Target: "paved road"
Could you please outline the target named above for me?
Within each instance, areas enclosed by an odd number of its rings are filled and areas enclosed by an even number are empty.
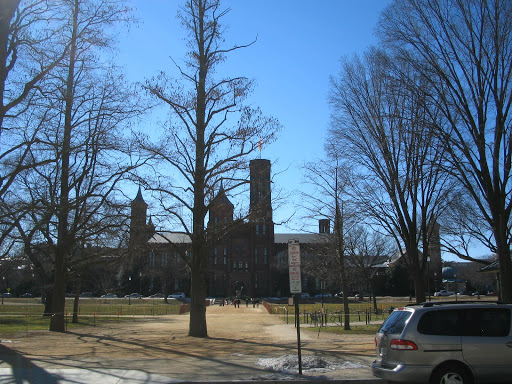
[[[277,382],[282,383],[305,380],[317,382],[340,383],[380,383],[372,376],[369,366],[374,354],[373,335],[355,335],[343,336],[308,331],[308,325],[301,326],[301,339],[303,366],[303,375],[298,375],[297,367],[290,363],[297,357],[297,333],[293,324],[285,324],[275,316],[267,314],[262,305],[258,308],[225,306],[212,306],[207,309],[208,338],[200,339],[187,336],[189,316],[185,315],[172,315],[154,318],[147,318],[95,327],[82,327],[63,334],[44,331],[33,331],[2,338],[0,345],[0,383],[32,383],[37,384],[56,383],[120,383],[125,384],[195,382]]]

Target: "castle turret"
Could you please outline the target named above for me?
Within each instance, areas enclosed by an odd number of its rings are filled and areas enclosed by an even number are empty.
[[[328,219],[320,219],[319,222],[319,233],[322,234],[329,234],[330,232],[330,220]]]
[[[271,188],[270,167],[271,169],[270,160],[262,159],[256,159],[250,161],[250,221],[257,222],[265,222],[268,224],[272,222]]]
[[[147,242],[154,233],[155,228],[151,220],[147,224],[147,212],[148,204],[143,200],[141,189],[139,186],[138,192],[135,198],[131,203],[131,217],[130,226],[129,249],[130,257],[132,265],[137,260],[142,259],[147,249]]]
[[[148,204],[143,200],[141,189],[139,185],[138,193],[135,198],[131,203],[131,210],[130,233],[130,244],[136,243],[141,240],[141,236],[145,237],[146,228],[147,212]]]
[[[219,191],[212,202],[209,212],[209,217],[208,226],[210,226],[221,223],[229,223],[233,221],[234,206],[228,198],[223,187],[222,182]]]

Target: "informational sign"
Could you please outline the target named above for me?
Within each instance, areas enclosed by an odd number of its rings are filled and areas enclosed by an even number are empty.
[[[299,374],[302,375],[301,343],[300,340],[300,315],[299,306],[300,294],[302,293],[301,272],[300,246],[298,239],[289,239],[288,244],[289,277],[290,285],[290,293],[295,294],[294,300],[295,310],[295,323],[297,331],[298,360],[298,366]]]
[[[298,293],[302,293],[301,275],[301,271],[300,266],[296,267],[294,266],[290,266],[289,269],[290,291],[290,293],[294,294]]]
[[[300,245],[298,239],[290,239],[288,242],[288,256],[289,266],[299,266],[301,265],[300,252]]]
[[[300,249],[300,247],[298,239],[290,239],[288,242],[288,252],[289,270],[290,292],[293,294],[302,293],[301,274]]]

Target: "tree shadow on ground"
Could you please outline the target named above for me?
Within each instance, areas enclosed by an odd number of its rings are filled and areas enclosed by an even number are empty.
[[[35,364],[29,359],[0,343],[0,359],[7,363],[11,366],[13,379],[13,383],[46,384],[58,384],[62,377],[50,373]]]

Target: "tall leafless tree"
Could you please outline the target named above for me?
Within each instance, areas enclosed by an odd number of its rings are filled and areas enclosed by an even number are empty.
[[[424,277],[432,227],[449,201],[450,179],[443,172],[443,147],[434,133],[431,111],[421,87],[414,87],[410,85],[422,82],[408,66],[394,66],[392,58],[382,51],[371,48],[362,59],[358,57],[344,61],[338,77],[332,79],[330,100],[332,111],[332,136],[346,152],[358,174],[351,187],[354,192],[352,196],[357,202],[359,212],[364,214],[370,223],[384,231],[395,239],[414,282],[417,302],[425,300]],[[423,258],[419,247],[423,246]]]
[[[64,312],[66,287],[69,278],[79,273],[84,263],[100,256],[111,249],[120,247],[127,218],[120,188],[122,182],[138,164],[130,162],[128,143],[121,132],[139,112],[133,89],[128,88],[117,68],[109,63],[107,50],[113,47],[113,28],[120,23],[130,21],[129,10],[121,0],[64,0],[56,2],[61,18],[54,26],[60,30],[57,47],[69,53],[40,81],[41,96],[28,124],[37,125],[37,139],[32,145],[29,153],[31,162],[38,165],[19,176],[16,182],[18,198],[11,198],[19,207],[17,220],[23,228],[18,228],[18,236],[24,243],[38,241],[46,245],[40,248],[48,253],[52,261],[53,281],[51,331],[65,332]]]
[[[52,28],[58,23],[59,17],[56,3],[46,0],[0,0],[0,160],[2,167],[0,174],[0,221],[2,228],[0,235],[0,245],[17,223],[8,218],[15,207],[7,204],[6,197],[17,176],[25,170],[36,166],[30,158],[31,147],[38,140],[37,127],[26,125],[27,117],[35,103],[33,99],[37,97],[40,82],[68,53],[68,47],[63,46],[57,51],[53,49],[60,33]]]
[[[322,273],[332,275],[341,281],[342,290],[344,294],[343,300],[344,306],[344,329],[350,330],[350,316],[348,296],[349,276],[345,241],[352,225],[351,216],[345,206],[344,197],[351,173],[347,165],[342,163],[338,151],[331,145],[327,145],[327,159],[306,164],[304,168],[306,183],[312,185],[313,193],[303,193],[306,212],[308,212],[308,218],[325,219],[334,219],[333,232],[321,234],[324,244],[321,248],[321,253],[317,255],[317,259],[309,263],[315,265],[317,269],[320,263],[324,267],[320,267]],[[312,267],[305,265],[305,272]]]
[[[184,68],[176,63],[177,80],[164,73],[158,77],[147,81],[145,87],[156,98],[167,105],[176,119],[171,121],[165,143],[151,151],[158,154],[165,167],[171,171],[174,178],[168,185],[152,186],[174,202],[165,205],[169,220],[177,220],[179,229],[187,233],[192,238],[192,256],[189,262],[191,274],[191,305],[189,335],[196,337],[207,337],[205,296],[206,298],[206,258],[209,250],[208,241],[214,238],[206,235],[205,220],[214,192],[220,188],[221,179],[226,192],[246,183],[246,175],[240,176],[239,170],[248,170],[248,156],[257,152],[259,143],[267,144],[273,141],[278,125],[277,121],[263,116],[259,110],[244,104],[253,86],[252,81],[244,77],[215,78],[215,71],[229,54],[248,45],[225,47],[221,21],[230,9],[222,10],[219,0],[187,0],[178,15],[188,36],[189,51]],[[169,178],[169,173],[159,179]]]
[[[378,270],[378,266],[383,264],[396,250],[389,238],[386,237],[376,231],[371,231],[368,227],[361,225],[357,225],[352,228],[345,242],[346,246],[347,260],[348,267],[354,276],[357,276],[358,283],[364,287],[370,294],[373,299],[373,306],[375,311],[377,311],[377,301],[375,291],[375,281],[377,277]]]
[[[467,189],[487,227],[478,238],[493,252],[497,253],[500,266],[502,300],[512,304],[511,215],[512,206],[511,189],[512,128],[510,113],[512,102],[511,82],[512,74],[512,2],[500,0],[418,0],[408,1],[396,0],[383,14],[380,29],[384,42],[390,44],[400,58],[411,64],[424,78],[432,89],[431,98],[437,108],[444,116],[447,123],[439,127],[439,133],[444,140],[458,181]],[[487,236],[485,232],[492,233],[492,240]]]

